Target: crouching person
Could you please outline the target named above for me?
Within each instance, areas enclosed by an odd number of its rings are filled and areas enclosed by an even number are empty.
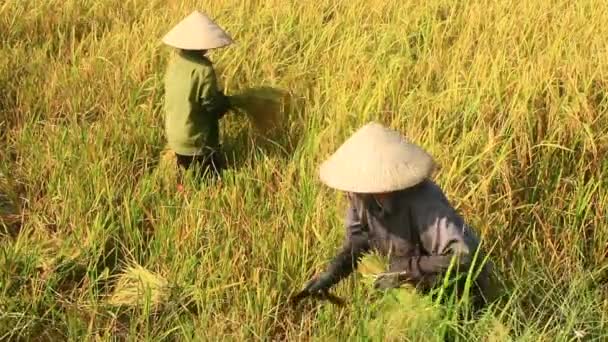
[[[481,252],[475,257],[479,244],[477,236],[452,207],[440,188],[429,178],[436,166],[432,157],[419,147],[408,142],[396,132],[376,123],[370,123],[362,128],[344,143],[320,168],[320,179],[329,187],[346,192],[350,203],[346,215],[346,238],[341,251],[335,256],[326,270],[308,282],[303,292],[310,295],[323,294],[355,270],[361,257],[367,252],[374,250],[389,257],[390,271],[378,277],[375,283],[376,288],[384,289],[396,287],[408,283],[425,293],[441,283],[447,270],[451,267],[451,274],[465,275],[456,287],[462,289],[473,258],[475,262],[472,292],[476,308],[486,303],[487,296],[492,296],[489,281],[491,263],[487,263],[478,271],[485,260]]]

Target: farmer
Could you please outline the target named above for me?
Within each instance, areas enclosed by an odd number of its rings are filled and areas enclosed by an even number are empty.
[[[452,275],[457,270],[461,274],[467,271],[478,247],[478,239],[470,228],[451,206],[440,188],[428,178],[434,170],[436,165],[432,157],[419,147],[406,141],[396,132],[376,123],[371,123],[363,127],[344,143],[320,168],[320,179],[330,187],[346,192],[350,203],[346,215],[346,237],[342,249],[333,259],[326,271],[310,280],[302,292],[308,295],[324,294],[333,286],[353,272],[363,254],[373,249],[388,257],[390,261],[389,273],[384,273],[377,278],[374,284],[377,289],[393,288],[408,283],[425,292],[436,286],[453,261]],[[486,263],[476,281],[475,290],[483,296],[487,295],[490,263]],[[472,272],[478,271],[484,255],[478,254]]]
[[[194,11],[163,37],[162,41],[167,45],[177,49],[176,55],[169,65],[165,77],[165,126],[168,145],[176,154],[178,165],[187,169],[194,164],[203,172],[211,168],[217,175],[224,166],[224,159],[220,156],[219,121],[230,108],[229,99],[219,87],[213,65],[206,55],[208,50],[225,47],[233,43],[231,37],[204,14]]]

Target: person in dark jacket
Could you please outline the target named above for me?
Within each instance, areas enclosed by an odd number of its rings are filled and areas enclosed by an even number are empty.
[[[206,55],[208,50],[224,47],[233,43],[231,37],[202,12],[194,11],[163,37],[163,42],[177,50],[174,58],[169,65],[164,79],[165,85],[165,129],[169,147],[175,152],[178,165],[187,168],[195,164],[204,171],[211,168],[218,174],[225,165],[220,153],[220,136],[219,121],[231,107],[229,97],[219,88],[217,78],[211,62]]]
[[[372,122],[359,130],[340,147],[320,168],[320,179],[330,187],[346,192],[349,200],[345,221],[346,237],[342,248],[332,260],[326,270],[309,281],[302,292],[310,295],[326,293],[333,286],[348,276],[357,268],[359,260],[365,253],[374,250],[389,257],[389,272],[380,275],[375,282],[375,287],[379,289],[395,288],[408,283],[425,293],[437,286],[450,266],[457,275],[466,275],[469,270],[473,271],[473,293],[476,303],[483,305],[493,296],[489,281],[491,262],[484,262],[484,254],[475,255],[478,250],[479,241],[475,234],[451,205],[441,189],[429,178],[436,166],[433,158],[422,149],[401,137],[399,133]],[[465,280],[459,280],[456,287],[462,289]]]

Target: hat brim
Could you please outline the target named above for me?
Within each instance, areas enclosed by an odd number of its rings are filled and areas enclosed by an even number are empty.
[[[327,160],[321,164],[319,171],[320,180],[327,186],[342,191],[358,193],[386,193],[405,189],[416,185],[432,175],[437,166],[433,158],[420,147],[407,141],[396,132],[375,123],[371,123],[363,127],[352,136]]]
[[[208,50],[222,48],[234,44],[233,38],[207,16],[195,10],[193,13],[184,19],[168,32],[162,39],[163,43],[174,48],[186,50]]]

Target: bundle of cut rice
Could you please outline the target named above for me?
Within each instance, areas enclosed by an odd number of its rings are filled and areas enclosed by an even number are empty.
[[[238,94],[230,96],[232,107],[245,113],[257,130],[264,134],[269,133],[279,127],[288,104],[288,98],[286,92],[270,87],[258,87],[247,89]]]
[[[169,298],[169,288],[168,281],[161,276],[148,270],[141,266],[137,265],[132,265],[126,269],[123,273],[118,276],[114,291],[109,298],[109,304],[116,306],[128,306],[135,307],[147,304],[154,310],[158,310],[161,306],[165,304]]]

